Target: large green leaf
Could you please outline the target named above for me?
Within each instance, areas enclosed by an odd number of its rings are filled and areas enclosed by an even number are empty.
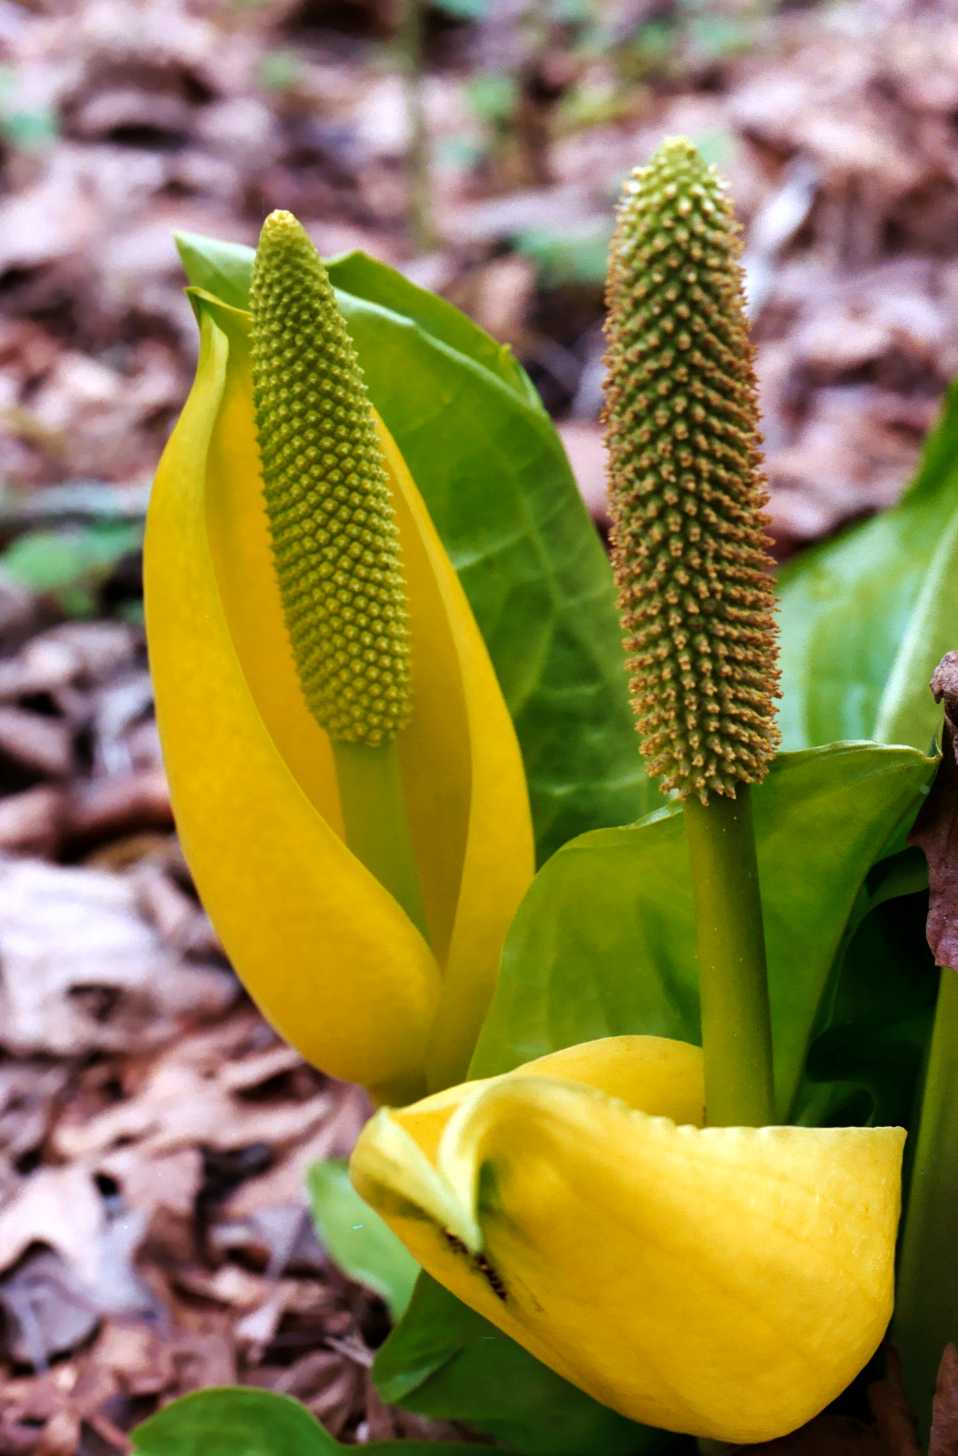
[[[522,400],[541,409],[538,395],[528,376],[508,346],[496,341],[461,311],[437,295],[415,285],[398,272],[382,264],[362,251],[353,251],[329,260],[328,266],[332,281],[339,291],[374,304],[409,320],[452,349],[488,369],[516,392]]]
[[[785,748],[798,748],[843,738],[877,738],[927,749],[941,718],[926,687],[932,669],[946,650],[958,646],[958,388],[952,387],[942,418],[928,441],[918,476],[899,506],[801,554],[780,573],[784,699],[780,718]]]
[[[134,1430],[132,1456],[334,1456],[358,1449],[335,1440],[303,1406],[289,1397],[247,1387],[210,1388],[176,1400]],[[475,1456],[475,1445],[404,1441],[372,1443],[361,1448],[367,1456]]]
[[[692,894],[681,810],[674,805],[632,826],[587,834],[565,846],[537,876],[519,911],[506,942],[497,990],[474,1056],[472,1070],[478,1076],[501,1072],[539,1055],[595,1037],[627,1033],[652,1033],[695,1041],[699,1040]],[[935,761],[914,750],[867,744],[835,744],[824,748],[779,756],[765,782],[753,791],[758,858],[763,891],[775,1049],[778,1112],[784,1119],[794,1099],[809,1040],[844,932],[867,872],[902,827],[912,821],[934,772]]]
[[[529,784],[540,859],[584,829],[630,821],[659,801],[642,768],[635,742],[609,564],[580,498],[560,440],[515,360],[449,305],[411,284],[383,265],[354,253],[330,268],[374,401],[398,442],[465,588],[491,655],[519,735]],[[252,251],[188,235],[179,244],[191,282],[243,305]]]
[[[191,285],[207,291],[231,306],[244,309],[248,307],[250,282],[254,250],[247,245],[221,240],[187,231],[181,231],[173,235],[183,268]]]
[[[69,616],[93,615],[97,606],[97,590],[124,557],[137,551],[142,544],[143,530],[140,524],[119,520],[101,520],[83,526],[33,530],[15,539],[0,555],[0,571],[37,594],[51,595]]]
[[[408,1306],[420,1267],[384,1221],[369,1207],[352,1186],[346,1162],[341,1159],[329,1159],[310,1166],[307,1181],[313,1217],[320,1237],[332,1260],[347,1276],[371,1289],[384,1300],[394,1321],[400,1319]]]
[[[383,1400],[440,1419],[456,1419],[494,1437],[509,1449],[531,1456],[651,1456],[655,1452],[673,1451],[677,1438],[629,1422],[565,1381],[424,1273],[418,1282],[408,1314],[379,1351],[374,1366],[374,1381]]]
[[[823,1002],[809,1052],[806,1081],[800,1091],[800,1120],[815,1125],[908,1125],[913,1121],[918,1080],[929,1038],[939,980],[924,932],[928,908],[926,864],[920,850],[910,849],[885,862],[871,875]]]

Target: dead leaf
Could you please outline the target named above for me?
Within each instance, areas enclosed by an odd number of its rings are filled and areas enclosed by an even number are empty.
[[[936,701],[944,704],[944,723],[941,762],[935,780],[909,837],[909,842],[918,845],[925,854],[929,871],[929,909],[927,923],[927,938],[937,964],[958,970],[958,735],[958,652],[950,652],[944,657],[932,676],[931,689]]]
[[[230,1052],[262,1024],[245,1008],[224,1025],[169,1045],[149,1065],[140,1085],[121,1101],[97,1114],[61,1120],[54,1140],[58,1151],[66,1158],[99,1157],[132,1140],[140,1144],[144,1155],[154,1157],[194,1145],[226,1153],[251,1147],[278,1148],[301,1141],[326,1118],[328,1095],[321,1090],[300,1103],[266,1095],[244,1102],[229,1088]]]
[[[70,1073],[68,1065],[36,1060],[10,1061],[0,1066],[0,1147],[7,1158],[18,1161],[35,1152],[45,1141],[55,1115],[56,1102],[69,1083]],[[0,1198],[0,1211],[4,1202]]]
[[[559,432],[580,492],[592,517],[597,520],[606,520],[608,513],[606,473],[607,464],[601,429],[598,424],[582,420],[573,420],[562,424]]]
[[[72,731],[68,724],[49,716],[9,706],[0,706],[0,755],[48,778],[62,779],[68,776],[73,765]]]
[[[885,1370],[882,1378],[869,1385],[867,1391],[868,1403],[884,1450],[890,1456],[921,1456],[914,1417],[903,1383],[900,1358],[894,1346],[889,1344],[884,1347]]]
[[[929,1456],[958,1456],[958,1351],[954,1344],[948,1344],[943,1355],[938,1375],[934,1400],[929,1450]]]
[[[89,1288],[64,1260],[51,1250],[33,1249],[11,1273],[0,1280],[0,1305],[6,1317],[5,1358],[41,1370],[46,1369],[52,1357],[73,1349],[89,1337],[98,1324],[99,1314]]]
[[[174,953],[137,910],[135,885],[129,879],[95,870],[58,867],[33,860],[0,859],[0,1042],[18,1054],[44,1052],[76,1057],[95,1049],[156,1046],[172,1039],[183,1026],[223,1013],[239,995],[235,982],[219,968],[189,963]]]
[[[19,1259],[34,1242],[44,1244],[61,1255],[90,1289],[95,1285],[100,1263],[99,1239],[106,1226],[106,1209],[89,1172],[83,1165],[70,1164],[65,1166],[41,1168],[27,1178],[16,1195],[0,1212],[0,1270],[6,1270]]]

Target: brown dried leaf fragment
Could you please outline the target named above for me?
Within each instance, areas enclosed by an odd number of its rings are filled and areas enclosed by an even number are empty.
[[[947,653],[933,673],[930,686],[936,701],[944,704],[944,720],[941,764],[927,800],[918,816],[908,841],[922,849],[928,863],[930,895],[926,937],[938,965],[958,968],[958,652]]]
[[[930,1435],[929,1456],[958,1456],[958,1351],[954,1344],[949,1344],[945,1349],[939,1370],[933,1406],[932,1426]]]

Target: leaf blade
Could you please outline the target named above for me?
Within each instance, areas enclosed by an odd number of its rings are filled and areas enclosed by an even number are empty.
[[[364,1202],[350,1183],[347,1162],[342,1159],[330,1159],[312,1165],[306,1176],[312,1214],[320,1237],[334,1263],[349,1277],[371,1289],[385,1301],[394,1322],[398,1321],[407,1309],[419,1271],[417,1263],[375,1211]]]
[[[627,828],[597,831],[567,844],[537,876],[507,937],[497,990],[470,1068],[474,1076],[491,1076],[560,1047],[606,1035],[649,1033],[699,1041],[693,904],[681,815],[673,806]],[[759,865],[765,908],[779,1116],[788,1117],[822,995],[864,876],[889,842],[914,815],[935,769],[934,761],[911,749],[865,744],[838,744],[779,757],[768,778],[753,793]]]
[[[333,1438],[306,1408],[288,1396],[247,1387],[222,1387],[203,1390],[176,1400],[133,1430],[132,1456],[332,1456],[355,1449]],[[476,1451],[474,1444],[405,1441],[372,1443],[361,1448],[371,1456],[468,1456]]]
[[[934,730],[935,716],[925,695],[927,675],[922,664],[907,662],[916,649],[912,626],[917,608],[926,611],[925,630],[937,638],[954,618],[954,587],[940,594],[938,605],[922,596],[922,586],[945,536],[953,533],[958,515],[958,385],[952,385],[938,423],[927,442],[917,476],[898,506],[802,553],[780,571],[781,641],[784,693],[780,714],[783,745],[788,751],[841,739],[877,738],[886,732],[916,748],[926,749]],[[928,656],[928,670],[938,658]]]

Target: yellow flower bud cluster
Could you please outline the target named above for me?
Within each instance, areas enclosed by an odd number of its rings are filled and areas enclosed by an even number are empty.
[[[636,170],[627,183],[612,246],[608,291],[606,412],[613,553],[637,725],[649,770],[663,788],[708,801],[710,794],[735,796],[735,785],[762,780],[779,741],[774,716],[778,685],[771,567],[763,510],[767,497],[760,464],[756,385],[743,304],[739,231],[721,183],[689,141],[666,141],[646,168]]]
[[[303,228],[291,213],[277,211],[264,224],[251,281],[252,366],[256,429],[273,552],[287,627],[305,699],[314,717],[335,741],[375,746],[392,739],[411,714],[409,630],[398,534],[383,457],[360,368],[325,269]]]

